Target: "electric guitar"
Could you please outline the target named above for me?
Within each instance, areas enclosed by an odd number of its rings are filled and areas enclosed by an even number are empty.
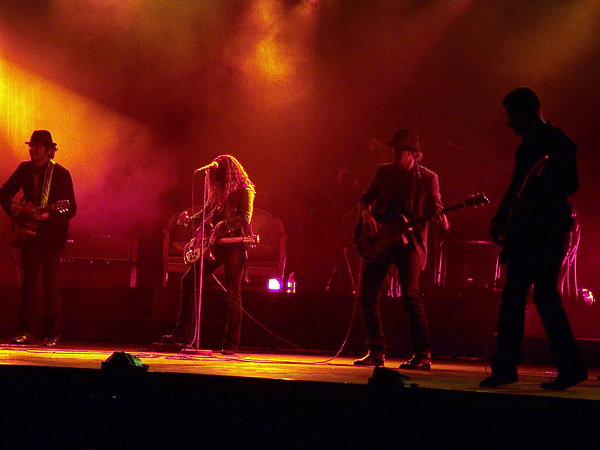
[[[204,230],[204,257],[210,260],[214,260],[211,250],[216,246],[226,244],[244,243],[254,247],[260,242],[259,235],[215,238],[211,224],[207,223]],[[185,264],[191,265],[197,261],[200,257],[200,253],[202,230],[202,225],[196,229],[194,236],[184,248],[183,256]]]
[[[375,236],[366,236],[363,232],[363,224],[361,219],[355,230],[355,243],[360,254],[365,261],[370,262],[377,262],[382,260],[393,247],[400,247],[408,245],[409,241],[407,236],[414,226],[426,222],[435,216],[435,214],[431,214],[409,221],[403,214],[398,214],[390,219],[384,220],[376,217],[378,224],[377,232]],[[466,207],[475,207],[489,203],[488,198],[483,194],[478,193],[469,196],[465,201],[443,209],[441,212],[444,214]]]
[[[69,210],[70,200],[61,200],[44,207],[37,207],[31,201],[20,205],[20,210],[12,217],[7,217],[3,226],[3,240],[7,245],[15,247],[21,247],[28,239],[37,235],[37,226],[40,221],[34,218],[34,214],[43,214],[50,211],[56,211],[62,214]]]
[[[507,249],[510,243],[508,235],[509,235],[510,225],[515,206],[528,182],[533,175],[539,176],[545,169],[549,158],[547,154],[538,159],[536,162],[529,170],[519,190],[511,200],[510,207],[506,222],[506,226],[500,235],[500,241],[498,242],[499,250],[499,264],[504,265],[508,258]]]

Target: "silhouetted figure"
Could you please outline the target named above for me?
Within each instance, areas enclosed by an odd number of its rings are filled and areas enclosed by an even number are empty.
[[[502,246],[502,260],[506,262],[507,279],[502,294],[502,301],[499,314],[497,351],[492,364],[492,375],[479,383],[483,387],[496,387],[518,381],[517,368],[524,331],[526,300],[529,290],[533,285],[533,297],[550,343],[554,362],[559,374],[553,381],[542,383],[541,388],[563,390],[587,379],[587,371],[582,364],[579,348],[574,337],[557,288],[558,278],[567,246],[572,223],[572,211],[568,197],[577,191],[579,186],[576,162],[577,147],[564,133],[542,118],[541,103],[537,94],[530,88],[520,87],[507,94],[502,103],[507,112],[508,124],[522,140],[517,150],[516,161],[511,183],[493,220],[490,232],[493,240]]]
[[[407,232],[407,242],[392,244],[381,257],[365,263],[362,273],[360,300],[369,350],[366,356],[355,361],[355,365],[384,366],[386,343],[382,328],[380,308],[380,293],[383,282],[391,265],[397,266],[403,303],[408,317],[411,340],[414,347],[414,356],[400,367],[406,369],[429,369],[431,365],[431,346],[427,320],[419,290],[419,273],[425,268],[427,253],[427,221]],[[422,156],[417,130],[400,129],[388,145],[394,149],[394,162],[378,165],[372,180],[361,197],[358,208],[362,221],[362,234],[368,237],[377,237],[383,223],[396,220],[400,214],[411,220],[432,214],[440,229],[445,232],[450,228],[447,219],[441,212],[443,208],[437,175],[419,164]]]
[[[255,192],[254,186],[240,163],[231,155],[220,155],[213,160],[219,165],[208,169],[208,186],[206,212],[207,221],[215,225],[209,237],[211,241],[226,237],[231,238],[251,235],[250,225],[252,217]],[[227,310],[226,317],[226,325],[223,340],[222,353],[230,355],[237,351],[240,343],[242,314],[241,284],[247,259],[246,244],[239,242],[235,243],[218,244],[211,248],[211,258],[205,257],[204,266],[204,277],[209,276],[220,266],[224,265]],[[181,278],[180,308],[176,324],[172,334],[161,337],[163,343],[190,343],[193,338],[193,331],[196,318],[194,313],[196,301],[194,294],[199,275],[201,261],[199,257]],[[188,223],[190,217],[183,220]]]
[[[53,160],[57,147],[53,140],[50,132],[45,130],[35,130],[28,143],[31,161],[21,162],[16,170],[0,189],[0,201],[3,208],[14,220],[10,232],[11,245],[20,246],[22,275],[20,293],[20,305],[17,322],[17,336],[12,340],[14,344],[27,345],[33,343],[34,314],[37,301],[37,280],[41,268],[45,297],[44,346],[55,347],[59,341],[61,330],[61,293],[58,277],[61,251],[66,247],[69,219],[75,216],[77,207],[75,200],[72,178],[68,170]],[[13,198],[20,190],[24,193],[20,201],[14,203]]]

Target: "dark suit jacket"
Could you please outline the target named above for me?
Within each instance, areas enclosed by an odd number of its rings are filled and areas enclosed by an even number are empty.
[[[38,224],[36,239],[41,246],[57,250],[65,248],[69,224],[69,219],[75,216],[77,208],[71,175],[67,169],[56,162],[53,172],[48,201],[49,205],[60,200],[69,200],[70,204],[68,211],[62,214],[56,211],[50,211],[50,217]],[[0,189],[0,202],[4,210],[10,215],[10,207],[13,198],[22,188],[24,201],[34,201],[33,184],[33,164],[30,160],[19,164],[17,169]],[[43,186],[45,174],[45,168],[40,180],[40,186]]]
[[[549,122],[534,135],[524,137],[516,153],[516,161],[511,183],[492,222],[498,226],[504,233],[508,232],[509,238],[518,241],[529,242],[534,239],[545,238],[548,233],[567,233],[572,227],[572,210],[568,197],[576,192],[579,186],[576,161],[577,147],[561,130],[552,126]],[[533,174],[526,181],[527,173],[544,154],[548,156],[546,167],[541,172]],[[514,200],[522,186],[523,190],[519,199]],[[511,212],[510,227],[508,223]]]
[[[411,220],[434,213],[439,210],[443,209],[440,192],[438,177],[434,172],[416,163],[411,172],[410,192],[407,201],[407,211],[398,211],[394,206],[394,180],[400,175],[400,170],[395,163],[385,163],[377,166],[374,176],[360,200],[359,205],[359,212],[371,205],[373,213],[376,217],[383,212],[387,214],[402,213],[406,215],[407,219]],[[426,222],[414,227],[412,235],[414,244],[420,258],[421,270],[425,268],[427,256],[427,237],[428,227]]]

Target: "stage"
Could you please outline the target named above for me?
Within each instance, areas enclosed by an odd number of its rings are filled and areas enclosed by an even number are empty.
[[[478,384],[490,369],[483,360],[472,358],[435,358],[431,371],[402,371],[397,368],[404,359],[393,358],[386,360],[386,370],[352,366],[353,355],[241,352],[232,357],[214,353],[210,356],[152,351],[151,347],[126,344],[62,341],[57,348],[3,344],[0,348],[1,405],[4,448],[173,448],[177,446],[207,448],[375,448],[387,445],[399,448],[596,448],[600,431],[595,423],[600,414],[600,369],[591,368],[589,380],[564,392],[552,392],[541,389],[538,384],[556,375],[550,365],[527,363],[520,366],[520,382],[495,389],[482,389]],[[115,368],[103,363],[117,358],[115,351],[127,357],[129,363]]]

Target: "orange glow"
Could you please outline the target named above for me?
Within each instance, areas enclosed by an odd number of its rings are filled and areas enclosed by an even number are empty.
[[[154,156],[154,138],[149,130],[128,118],[107,109],[54,83],[39,77],[7,61],[0,58],[0,135],[14,157],[14,164],[3,164],[1,174],[4,181],[16,167],[16,161],[29,159],[25,143],[34,129],[49,129],[58,145],[56,160],[68,168],[72,174],[78,203],[82,206],[75,221],[101,227],[104,220],[107,226],[128,228],[138,224],[139,217],[156,214],[157,207],[146,189],[151,179],[154,193],[158,195],[169,188],[174,175],[170,175],[168,159],[164,158],[160,160]],[[90,215],[88,222],[84,218],[86,214]]]
[[[273,36],[269,36],[261,41],[257,46],[255,56],[255,62],[267,80],[274,81],[283,81],[288,77],[293,74],[294,68],[291,63],[291,58],[286,58],[282,51],[282,48],[275,41]]]
[[[248,90],[263,103],[278,105],[292,103],[306,96],[312,88],[314,29],[316,25],[316,15],[309,14],[316,11],[316,5],[310,2],[302,2],[287,12],[279,1],[265,0],[255,4],[246,20],[245,31],[233,50],[245,75],[244,88]]]
[[[506,44],[506,57],[504,61],[505,70],[518,79],[543,80],[559,78],[564,76],[565,68],[573,68],[578,61],[592,52],[597,44],[598,30],[598,24],[600,20],[600,3],[596,0],[587,0],[578,2],[566,2],[562,9],[557,9],[552,16],[526,30],[526,34],[515,33]]]
[[[55,0],[57,18],[62,22],[66,21],[75,29],[79,32],[83,32],[89,35],[95,31],[100,31],[104,27],[109,27],[114,29],[116,27],[128,26],[135,21],[145,3],[143,0]]]

